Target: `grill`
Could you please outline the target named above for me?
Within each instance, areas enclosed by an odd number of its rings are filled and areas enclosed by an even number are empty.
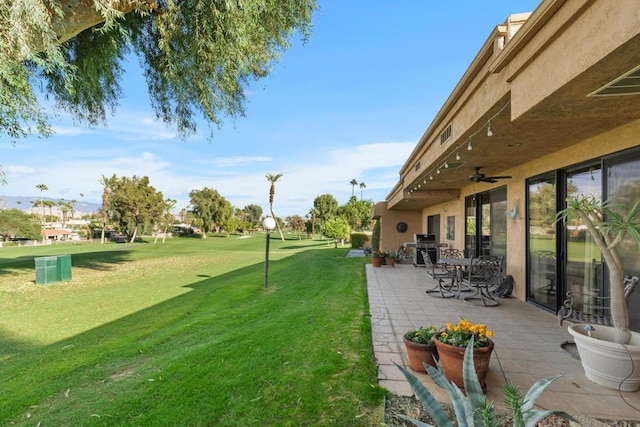
[[[436,236],[433,234],[414,234],[414,241],[415,247],[413,263],[414,263],[414,266],[425,265],[425,261],[422,254],[422,251],[426,251],[432,263],[435,264],[437,261],[437,252],[438,244],[436,240]]]

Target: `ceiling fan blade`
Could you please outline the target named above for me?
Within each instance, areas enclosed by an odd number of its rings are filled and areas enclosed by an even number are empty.
[[[496,180],[492,178],[494,177],[486,177],[481,179],[480,180],[480,181],[490,183],[494,183],[499,182]]]
[[[510,179],[513,177],[509,176],[489,176],[491,177],[487,177],[485,178],[492,179]]]

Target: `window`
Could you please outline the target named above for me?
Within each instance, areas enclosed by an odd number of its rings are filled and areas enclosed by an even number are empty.
[[[455,240],[455,216],[447,216],[446,221],[446,239],[449,240]]]

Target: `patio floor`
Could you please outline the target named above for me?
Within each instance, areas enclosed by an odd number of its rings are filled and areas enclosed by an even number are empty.
[[[508,381],[517,384],[524,393],[534,383],[541,378],[562,373],[563,377],[551,384],[538,399],[536,406],[542,409],[559,409],[573,415],[581,415],[601,419],[626,420],[640,420],[640,392],[622,393],[597,385],[586,378],[580,362],[559,346],[561,342],[572,339],[564,326],[559,326],[556,316],[532,305],[512,298],[500,299],[498,307],[476,307],[455,298],[442,299],[427,295],[424,291],[435,283],[428,277],[424,268],[406,264],[397,264],[393,268],[384,266],[377,268],[368,263],[366,269],[374,351],[379,368],[378,373],[379,384],[392,392],[402,396],[410,396],[414,393],[393,361],[409,369],[406,352],[402,338],[405,331],[432,324],[439,327],[449,322],[457,323],[461,316],[474,323],[485,323],[494,333],[495,347],[487,380],[487,397],[495,402],[497,408],[503,408],[502,387]],[[439,402],[450,403],[448,396],[430,380],[428,375],[415,373]]]

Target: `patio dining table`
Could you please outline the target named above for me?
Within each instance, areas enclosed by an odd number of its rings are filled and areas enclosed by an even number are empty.
[[[464,273],[468,269],[472,262],[472,258],[440,258],[438,261],[438,265],[442,268],[446,270],[453,268],[453,272],[455,277],[455,282],[451,285],[456,289],[449,289],[453,297],[455,292],[455,298],[459,298],[461,292],[463,291],[462,286],[462,281]]]

